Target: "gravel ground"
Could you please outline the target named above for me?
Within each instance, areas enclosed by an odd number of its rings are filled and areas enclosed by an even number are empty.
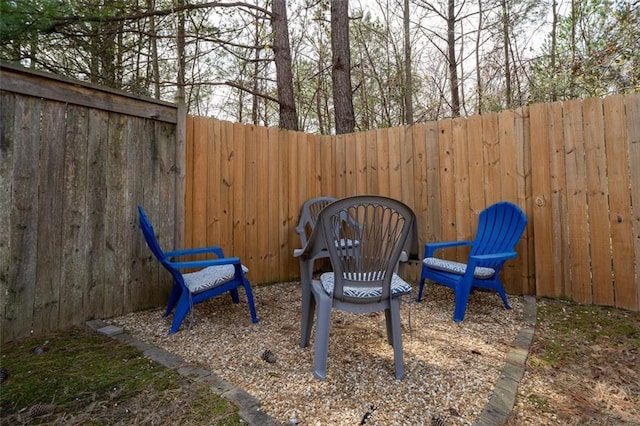
[[[253,287],[259,323],[251,323],[246,298],[238,305],[232,304],[228,296],[219,297],[196,306],[193,325],[187,330],[187,319],[180,332],[169,336],[170,318],[162,318],[163,309],[131,314],[110,320],[134,337],[162,348],[210,370],[228,382],[243,388],[261,402],[263,409],[277,421],[287,423],[294,417],[300,425],[405,425],[426,424],[467,425],[475,422],[490,397],[514,338],[523,324],[522,297],[509,296],[513,310],[505,310],[496,293],[476,292],[471,296],[464,323],[454,323],[451,318],[453,310],[453,292],[443,286],[427,285],[421,304],[406,296],[402,305],[403,339],[405,378],[401,381],[395,380],[392,347],[386,343],[384,313],[362,315],[333,311],[326,382],[315,379],[312,372],[314,335],[308,348],[300,348],[300,283],[292,282]],[[262,356],[267,349],[273,353],[276,362],[266,362]]]

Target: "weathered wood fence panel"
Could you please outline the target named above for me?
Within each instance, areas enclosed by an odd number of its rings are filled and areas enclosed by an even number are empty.
[[[186,202],[186,244],[221,244],[228,253],[241,257],[250,269],[250,278],[257,283],[296,279],[300,270],[291,252],[300,245],[295,229],[301,204],[310,197],[325,195],[341,197],[357,194],[379,194],[401,199],[418,214],[420,242],[472,238],[480,211],[498,200],[509,200],[523,207],[530,221],[518,249],[519,257],[505,266],[504,279],[508,292],[570,298],[579,302],[615,306],[635,310],[640,309],[640,206],[640,95],[635,95],[536,105],[516,110],[390,129],[335,136],[319,136],[231,123],[198,117],[189,117],[188,159],[188,193],[195,194]],[[417,279],[420,270],[417,265],[408,268],[409,278]],[[205,222],[220,224],[204,233]],[[460,261],[467,252],[460,249],[455,254]]]
[[[40,334],[95,318],[104,318],[159,305],[165,302],[170,286],[169,276],[163,273],[145,245],[137,225],[137,204],[143,205],[153,222],[164,246],[173,249],[177,233],[173,231],[176,222],[176,197],[183,199],[178,145],[176,141],[177,110],[173,105],[150,101],[2,64],[0,86],[0,281],[2,316],[0,341],[4,342],[33,334]]]

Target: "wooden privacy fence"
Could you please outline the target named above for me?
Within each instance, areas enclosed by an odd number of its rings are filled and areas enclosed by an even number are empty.
[[[320,136],[187,116],[181,108],[0,63],[0,287],[2,315],[0,343],[97,318],[106,318],[165,303],[171,279],[151,257],[138,229],[136,206],[142,203],[151,219],[164,249],[188,246],[221,245],[227,254],[242,257],[253,284],[298,279],[299,267],[291,252],[300,245],[295,229],[302,202],[317,195],[383,194],[404,201],[416,211],[421,242],[470,238],[474,234],[478,212],[495,201],[509,200],[523,207],[530,222],[518,247],[519,257],[505,268],[505,283],[509,293],[526,293],[640,310],[640,94],[532,106],[518,110],[338,136]],[[407,268],[409,279],[418,278],[418,264]]]
[[[321,195],[340,197],[357,194],[379,194],[401,199],[417,213],[421,242],[472,238],[479,211],[498,200],[510,200],[524,209],[530,222],[518,247],[519,258],[506,264],[504,279],[508,292],[567,298],[583,303],[594,303],[638,310],[640,306],[638,271],[640,264],[640,94],[525,107],[517,110],[337,136],[314,135],[188,116],[186,144],[187,179],[185,203],[185,242],[186,246],[221,245],[229,255],[239,256],[250,269],[249,278],[255,283],[297,279],[300,270],[291,252],[300,245],[295,229],[300,207],[306,199]],[[410,279],[419,277],[419,266],[408,267]],[[464,250],[453,254],[462,260]]]
[[[146,100],[2,64],[0,86],[0,288],[2,296],[1,343],[32,334],[37,335],[95,318],[104,318],[159,305],[165,302],[170,286],[169,276],[160,273],[157,262],[151,258],[138,229],[136,206],[143,203],[154,223],[164,245],[172,246],[182,237],[181,232],[174,232],[176,223],[181,224],[184,194],[183,139],[177,141],[179,115],[174,105]]]

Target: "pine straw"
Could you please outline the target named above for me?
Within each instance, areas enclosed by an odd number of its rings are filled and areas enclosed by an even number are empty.
[[[529,425],[640,425],[640,313],[605,307],[579,305],[560,300],[540,299],[538,303],[538,319],[533,343],[527,363],[527,370],[519,387],[515,406],[508,424],[516,426]]]
[[[428,424],[440,419],[448,425],[471,424],[479,417],[492,392],[514,338],[523,325],[522,298],[510,296],[511,310],[506,310],[496,293],[476,292],[471,297],[464,323],[452,322],[453,293],[443,286],[427,286],[422,302],[418,304],[406,296],[402,308],[403,344],[406,377],[401,381],[395,380],[392,347],[386,343],[384,314],[360,315],[333,311],[326,382],[315,379],[312,373],[314,334],[309,347],[300,349],[300,283],[292,282],[253,287],[260,323],[251,323],[246,300],[235,306],[226,295],[197,305],[194,324],[173,335],[167,335],[171,318],[162,318],[162,310],[145,311],[114,319],[126,332],[143,341],[153,344],[212,371],[228,382],[246,390],[260,401],[263,409],[279,422],[286,423],[295,418],[301,424],[353,425],[358,424]],[[276,362],[268,363],[261,357],[268,348],[275,356]]]

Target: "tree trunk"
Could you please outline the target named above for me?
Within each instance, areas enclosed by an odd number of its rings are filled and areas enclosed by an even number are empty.
[[[333,93],[336,134],[352,133],[355,127],[355,123],[352,93],[350,66],[350,54],[349,33],[348,10],[348,0],[331,0],[331,33],[332,55],[332,71]]]
[[[551,71],[551,75],[553,76],[557,75],[557,66],[556,62],[557,48],[557,30],[558,14],[557,7],[558,9],[557,0],[553,0],[552,7],[552,17],[551,40],[550,65]],[[557,84],[553,83],[551,89],[551,101],[557,101]]]
[[[298,130],[298,121],[296,108],[294,98],[293,85],[292,61],[291,57],[286,6],[286,0],[273,0],[272,13],[272,27],[275,33],[273,46],[276,71],[276,77],[279,105],[279,126],[284,129],[293,130]]]
[[[476,38],[475,49],[476,71],[476,83],[477,87],[476,91],[477,95],[476,112],[478,114],[482,114],[483,110],[483,84],[481,76],[481,70],[480,49],[482,33],[484,22],[483,23],[484,12],[482,4],[482,0],[478,0],[478,28]]]
[[[185,68],[186,64],[185,53],[185,21],[184,12],[182,9],[178,14],[178,23],[176,44],[178,61],[177,68],[177,103],[184,103],[186,98],[185,93]],[[184,0],[178,0],[178,6],[182,8],[184,5]]]
[[[448,6],[447,27],[448,31],[447,35],[448,53],[448,58],[450,81],[451,103],[452,117],[460,117],[460,106],[459,83],[457,68],[457,63],[455,45],[455,23],[456,19],[455,14],[455,0],[448,0]]]
[[[412,74],[412,59],[410,33],[410,17],[409,0],[404,0],[404,42],[405,64],[405,83],[404,92],[405,114],[405,124],[409,125],[413,124],[413,106],[412,97],[413,93]]]
[[[506,94],[505,92],[506,107],[511,108],[513,103],[513,99],[511,83],[511,70],[509,49],[510,49],[509,15],[506,0],[501,0],[503,24],[503,39],[504,47],[505,69],[504,68],[505,78]]]

